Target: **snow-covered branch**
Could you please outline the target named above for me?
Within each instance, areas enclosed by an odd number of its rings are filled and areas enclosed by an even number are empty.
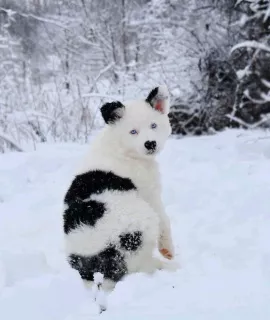
[[[270,53],[270,47],[262,43],[258,42],[254,40],[250,41],[245,41],[238,44],[232,47],[231,52],[232,54],[235,50],[243,48],[250,48],[262,50]]]
[[[0,140],[1,140],[8,145],[9,148],[19,152],[23,152],[23,149],[10,137],[4,133],[0,131]]]

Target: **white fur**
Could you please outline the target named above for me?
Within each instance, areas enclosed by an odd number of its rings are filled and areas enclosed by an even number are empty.
[[[162,204],[160,177],[158,165],[155,159],[156,153],[152,155],[147,154],[144,144],[147,140],[156,140],[158,152],[162,150],[167,139],[171,132],[171,128],[168,120],[169,104],[168,92],[165,86],[161,86],[159,92],[164,98],[164,114],[155,110],[143,100],[124,102],[125,109],[120,111],[123,117],[115,123],[106,126],[96,138],[80,167],[77,174],[97,169],[111,171],[115,174],[123,177],[130,178],[137,187],[137,191],[119,192],[107,191],[98,195],[91,196],[91,199],[99,200],[106,204],[107,212],[96,224],[94,228],[85,225],[74,230],[65,236],[67,254],[75,253],[85,255],[92,255],[98,253],[110,242],[115,241],[121,233],[141,230],[144,235],[142,247],[135,252],[130,254],[126,259],[129,273],[134,272],[152,272],[161,268],[171,269],[172,265],[161,260],[153,257],[153,251],[157,246],[159,249],[166,248],[174,255],[174,250],[171,238],[170,223]],[[132,129],[139,131],[137,135],[129,134]],[[157,129],[151,129],[151,123],[157,123]],[[108,288],[112,286],[108,280]],[[104,284],[106,290],[106,280]]]

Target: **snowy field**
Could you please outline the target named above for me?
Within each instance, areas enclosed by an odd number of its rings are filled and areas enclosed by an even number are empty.
[[[118,285],[108,300],[108,311],[98,316],[98,308],[91,300],[90,294],[83,288],[77,273],[69,268],[63,256],[61,202],[74,167],[86,150],[86,146],[74,144],[49,145],[39,146],[36,152],[4,154],[0,156],[0,320],[62,320],[111,319],[124,320],[129,318],[134,320],[149,319],[217,320],[270,320],[270,135],[262,132],[227,131],[215,136],[169,140],[165,150],[159,158],[164,186],[163,199],[172,222],[173,236],[177,254],[176,259],[181,263],[181,269],[174,273],[159,271],[152,276],[141,274],[132,275]]]

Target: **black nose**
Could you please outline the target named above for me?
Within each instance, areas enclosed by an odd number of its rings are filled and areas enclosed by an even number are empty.
[[[156,149],[156,141],[146,141],[145,143],[145,147],[147,150],[151,150],[152,151]]]

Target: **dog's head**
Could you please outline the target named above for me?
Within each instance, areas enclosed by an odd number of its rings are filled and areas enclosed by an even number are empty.
[[[168,88],[165,86],[160,86],[153,89],[149,94],[145,100],[139,100],[124,102],[122,103],[118,101],[116,102],[107,103],[101,107],[101,113],[105,122],[109,127],[108,134],[110,134],[112,139],[117,139],[126,153],[136,157],[150,157],[155,155],[162,150],[167,139],[171,133],[171,128],[168,116],[170,105]]]

